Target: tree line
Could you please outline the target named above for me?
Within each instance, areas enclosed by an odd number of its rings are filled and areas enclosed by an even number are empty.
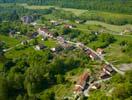
[[[132,9],[131,7],[132,1],[130,0],[0,0],[0,2],[7,3],[28,3],[30,5],[53,5],[62,7],[71,8],[83,9],[94,10],[106,11],[113,12],[125,13],[130,14],[132,13]]]

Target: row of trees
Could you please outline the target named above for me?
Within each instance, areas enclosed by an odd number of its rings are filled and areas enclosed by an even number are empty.
[[[79,41],[81,41],[85,44],[87,45],[93,43],[91,42],[95,42],[94,46],[93,44],[92,47],[93,48],[95,49],[100,48],[105,48],[110,45],[110,44],[115,42],[116,40],[116,39],[113,35],[106,33],[102,33],[98,35],[97,35],[93,33],[88,33],[90,34],[82,34],[78,37]]]
[[[132,24],[132,16],[130,15],[116,14],[101,12],[93,12],[87,11],[89,12],[86,12],[80,15],[79,18],[83,19],[84,20],[95,20],[100,21],[111,24],[120,25],[128,24]]]

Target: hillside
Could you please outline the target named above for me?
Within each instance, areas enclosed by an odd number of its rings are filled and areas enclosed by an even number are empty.
[[[0,100],[132,100],[132,8],[132,4],[131,0],[0,0]]]

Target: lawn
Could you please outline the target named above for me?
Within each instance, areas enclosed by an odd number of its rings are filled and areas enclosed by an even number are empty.
[[[43,44],[49,48],[52,48],[57,46],[57,41],[50,38],[48,38],[48,39],[43,41],[41,40],[42,38],[40,35],[37,39],[39,43]]]
[[[8,37],[9,36],[0,35],[0,40],[5,42],[8,47],[11,47],[16,45],[20,43],[18,39],[17,41],[17,39]]]
[[[34,48],[34,46],[25,46],[21,45],[17,47],[16,47],[9,51],[5,53],[5,56],[8,58],[16,58],[21,56],[22,55],[28,55],[33,52],[38,52],[43,53],[43,51],[36,51]],[[41,37],[38,37],[38,42],[42,44],[43,44],[49,48],[56,47],[57,43],[55,40],[51,39],[50,39],[43,41],[42,42]],[[33,41],[30,41],[31,45],[32,43],[31,42]]]

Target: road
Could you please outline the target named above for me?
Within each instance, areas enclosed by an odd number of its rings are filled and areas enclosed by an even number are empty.
[[[100,60],[105,62],[106,64],[111,65],[112,68],[118,73],[122,75],[124,75],[124,72],[118,69],[113,65],[110,63],[103,57],[97,54],[98,53],[94,51],[94,50],[87,46],[83,45],[84,48],[87,49],[88,49],[97,56],[98,56],[98,57]],[[18,44],[13,47],[6,49],[5,49],[2,51],[7,52],[15,48],[16,47],[21,46],[19,45],[23,45],[21,44],[22,43]],[[75,42],[64,40],[65,42],[73,45],[76,47],[79,47],[76,45],[79,45],[77,44],[81,42],[75,43],[77,42]],[[54,39],[58,41],[58,39],[54,37],[51,37]],[[29,40],[26,41],[29,42],[33,40],[34,39],[31,39]]]
[[[97,56],[98,56],[98,57],[101,61],[105,62],[105,64],[111,65],[112,68],[118,73],[122,75],[124,75],[125,72],[122,71],[118,69],[113,65],[107,61],[104,57],[100,56],[99,54],[89,47],[84,45],[83,44],[82,48],[88,49]],[[99,83],[109,80],[111,78],[106,78],[108,79],[103,79],[93,82],[95,83],[89,84],[89,87],[83,92],[85,96],[89,96],[89,91],[93,85]],[[65,42],[73,45],[78,48],[79,48],[78,45],[80,42],[75,43],[77,42],[75,42],[64,40]],[[2,51],[6,52],[11,50],[14,49],[14,48],[19,46],[23,44],[21,43],[16,45],[15,46],[8,49],[5,49]],[[34,39],[29,39],[31,40],[27,40],[28,43]],[[54,37],[51,37],[54,39],[58,41],[58,39]]]
[[[100,60],[105,62],[106,64],[111,65],[112,68],[118,73],[122,75],[124,75],[124,72],[118,69],[113,65],[110,63],[103,57],[97,54],[97,52],[96,52],[92,49],[89,47],[84,45],[84,48],[88,49],[98,56],[100,59]],[[79,44],[71,41],[66,41],[65,39],[66,42],[72,44],[76,46]]]

